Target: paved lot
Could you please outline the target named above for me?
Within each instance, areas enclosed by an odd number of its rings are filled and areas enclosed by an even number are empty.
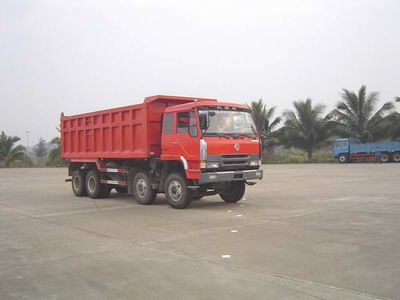
[[[400,195],[399,191],[400,165],[351,164],[347,165],[268,165],[264,167],[265,179],[255,186],[249,188],[244,200],[236,204],[225,204],[217,196],[195,201],[188,210],[172,210],[161,195],[153,206],[141,206],[128,196],[113,195],[108,199],[95,200],[73,197],[69,183],[63,183],[66,173],[65,169],[0,169],[0,298],[56,298],[105,299],[116,298],[233,299],[238,298],[269,299],[339,299],[400,298]]]

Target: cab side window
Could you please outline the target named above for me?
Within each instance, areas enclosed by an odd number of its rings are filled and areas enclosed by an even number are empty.
[[[192,136],[196,136],[197,134],[197,124],[195,116],[196,115],[192,112],[181,112],[177,114],[177,133],[188,133]]]
[[[163,130],[164,134],[170,134],[172,133],[173,121],[173,114],[171,113],[166,113],[164,117],[164,123]]]

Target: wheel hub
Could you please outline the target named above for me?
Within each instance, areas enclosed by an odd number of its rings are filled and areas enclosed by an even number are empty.
[[[137,194],[142,198],[144,198],[146,196],[147,190],[147,185],[146,181],[142,178],[137,181],[136,186]]]
[[[173,201],[179,201],[181,197],[182,193],[182,188],[180,184],[177,180],[174,180],[169,183],[168,192],[168,193],[170,197]]]
[[[90,177],[88,181],[88,186],[87,186],[89,191],[92,193],[95,191],[95,185],[96,187],[95,179],[92,177]]]
[[[80,179],[77,175],[75,178],[74,176],[73,185],[75,190],[79,190],[81,184]]]

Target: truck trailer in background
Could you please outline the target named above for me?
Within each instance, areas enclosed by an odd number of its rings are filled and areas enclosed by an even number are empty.
[[[88,196],[92,198],[108,197],[112,188],[121,193],[133,194],[137,201],[142,204],[151,204],[159,193],[164,193],[170,205],[175,208],[185,208],[190,204],[192,199],[217,194],[226,202],[237,202],[244,196],[246,184],[251,186],[264,176],[261,167],[261,144],[249,108],[242,104],[222,102],[212,99],[171,96],[152,96],[145,98],[143,103],[134,105],[70,116],[61,115],[61,156],[69,161],[68,174],[71,178],[73,192],[77,196]]]
[[[352,162],[356,160],[360,160],[377,159],[384,163],[392,161],[395,162],[400,162],[400,141],[388,141],[369,143],[363,143],[359,142],[356,138],[342,138],[336,140],[334,144],[333,151],[334,157],[338,159],[340,163]]]

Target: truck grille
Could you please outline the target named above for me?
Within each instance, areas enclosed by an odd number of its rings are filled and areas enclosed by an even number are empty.
[[[254,153],[250,154],[224,154],[220,155],[216,154],[209,154],[207,157],[207,162],[219,162],[219,169],[211,169],[203,170],[203,172],[227,171],[243,170],[248,169],[258,169],[258,166],[249,167],[250,161],[259,159],[258,153]]]
[[[222,167],[227,166],[235,166],[248,165],[249,161],[249,155],[245,154],[241,154],[239,155],[233,154],[235,155],[222,155],[221,161]]]

